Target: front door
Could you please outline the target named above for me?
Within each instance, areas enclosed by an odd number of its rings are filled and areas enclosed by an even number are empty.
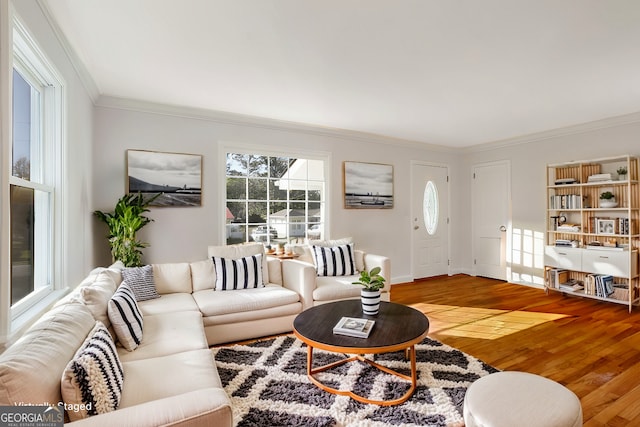
[[[480,164],[473,167],[472,192],[472,211],[474,271],[476,275],[503,280],[506,280],[507,274],[506,256],[507,252],[507,236],[509,232],[510,216],[510,166],[508,161]]]
[[[448,263],[449,240],[448,223],[448,168],[444,166],[414,162],[411,166],[412,202],[411,224],[412,228],[412,266],[414,279],[448,274],[449,270]]]

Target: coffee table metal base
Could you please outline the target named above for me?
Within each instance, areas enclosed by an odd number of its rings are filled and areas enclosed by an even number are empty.
[[[348,396],[355,400],[363,403],[372,404],[383,406],[390,406],[403,403],[409,399],[415,390],[417,383],[417,375],[415,349],[413,344],[405,350],[405,356],[409,356],[411,368],[411,375],[408,376],[381,365],[371,360],[367,359],[362,355],[358,354],[336,362],[319,367],[313,368],[313,347],[307,343],[308,352],[307,353],[307,375],[311,382],[321,389],[333,394]],[[359,361],[364,362],[384,372],[401,378],[410,382],[410,387],[404,395],[396,399],[390,400],[374,400],[366,398],[348,390],[339,390],[328,386],[322,383],[314,377],[314,375],[353,361]]]

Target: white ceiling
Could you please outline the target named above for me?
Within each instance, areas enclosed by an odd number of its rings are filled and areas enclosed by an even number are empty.
[[[172,0],[44,0],[46,6],[93,79],[100,95],[240,114],[369,133],[446,146],[461,147],[496,141],[640,111],[640,0]]]

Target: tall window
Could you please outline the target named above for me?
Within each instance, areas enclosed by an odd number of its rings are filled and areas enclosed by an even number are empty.
[[[226,244],[253,241],[269,244],[283,244],[296,239],[311,238],[320,238],[324,236],[325,186],[324,170],[325,162],[321,160],[239,153],[226,153]]]
[[[54,211],[54,197],[59,190],[61,178],[62,85],[56,73],[19,21],[14,21],[13,46],[12,129],[10,192],[10,222],[11,310],[15,317],[53,290],[54,265],[54,229],[56,225]]]

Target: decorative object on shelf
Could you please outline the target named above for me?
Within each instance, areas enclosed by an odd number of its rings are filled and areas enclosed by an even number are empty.
[[[133,267],[142,266],[141,257],[142,253],[141,249],[149,246],[149,244],[136,239],[136,233],[143,227],[154,220],[142,215],[146,212],[149,212],[148,206],[152,202],[160,195],[158,194],[149,199],[145,199],[141,193],[124,195],[117,202],[113,213],[106,213],[97,210],[93,212],[100,220],[106,223],[109,229],[108,239],[111,249],[112,261],[122,261],[126,267]]]
[[[375,315],[378,313],[381,296],[381,289],[383,288],[386,279],[380,275],[381,267],[375,267],[369,271],[364,270],[360,272],[360,278],[351,284],[363,286],[361,293],[361,300],[364,315]]]
[[[617,202],[616,201],[615,196],[612,192],[608,191],[607,191],[600,194],[600,201],[599,206],[602,208],[613,208],[617,206]]]
[[[597,224],[596,233],[604,235],[614,235],[616,232],[616,221],[612,219],[598,219]]]
[[[627,173],[628,171],[626,167],[622,166],[617,169],[618,179],[621,181],[626,181],[627,177]]]
[[[186,207],[201,206],[202,172],[202,155],[135,150],[129,149],[127,153],[127,171],[126,190],[127,194],[139,192],[143,194],[144,198],[150,200],[149,206]],[[160,197],[155,196],[160,193]]]
[[[394,200],[393,191],[393,166],[385,164],[367,163],[343,161],[344,207],[348,209],[375,208],[392,208]]]

